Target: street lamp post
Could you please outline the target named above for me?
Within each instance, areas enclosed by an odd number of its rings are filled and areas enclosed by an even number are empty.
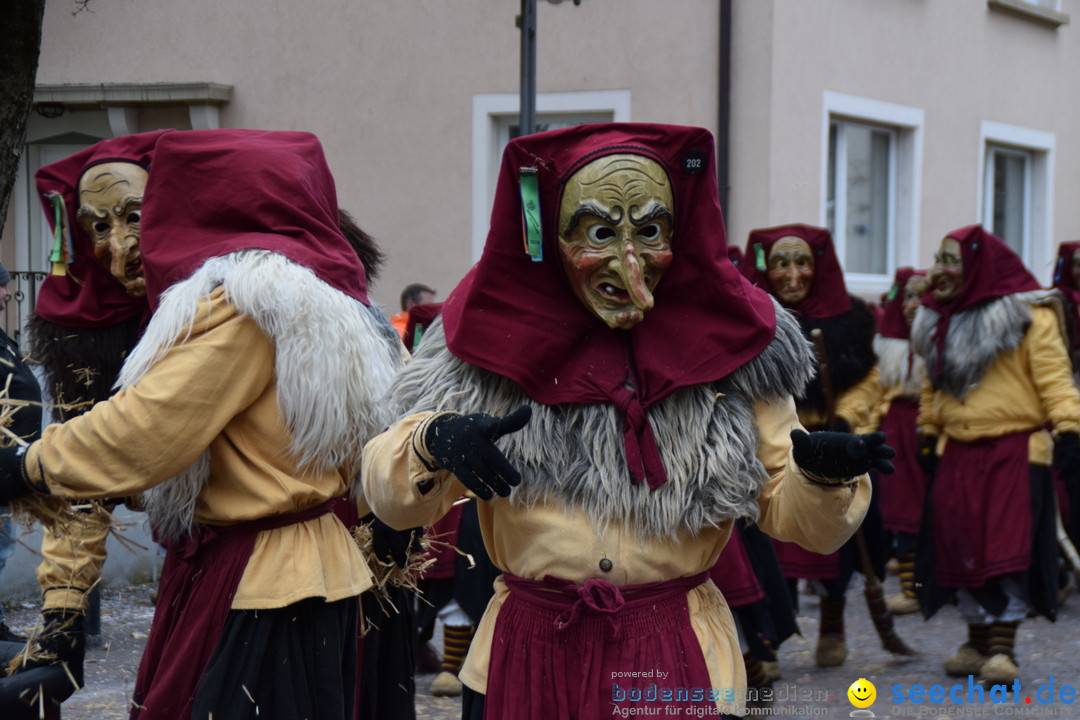
[[[521,12],[516,21],[521,32],[520,85],[520,135],[528,135],[536,132],[536,35],[537,31],[536,6],[537,0],[521,0]],[[559,4],[564,0],[546,0],[552,4]],[[573,0],[574,5],[580,5],[582,0]]]
[[[536,28],[536,0],[521,0],[521,14],[519,18],[519,25],[521,32],[520,89],[520,135],[529,135],[536,131]]]

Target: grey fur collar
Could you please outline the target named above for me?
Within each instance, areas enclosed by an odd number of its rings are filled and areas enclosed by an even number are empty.
[[[881,385],[886,388],[901,388],[901,396],[918,398],[926,374],[926,362],[921,356],[912,354],[910,341],[905,339],[885,337],[877,334],[874,340],[874,349],[877,359]]]
[[[775,400],[800,393],[815,370],[813,354],[794,317],[777,305],[777,333],[763,353],[721,381],[684,388],[646,410],[670,481],[653,492],[646,482],[632,485],[626,465],[622,434],[622,420],[612,404],[575,404],[543,405],[531,400],[515,382],[457,359],[447,348],[440,319],[428,329],[415,357],[393,383],[392,398],[397,412],[402,415],[423,411],[485,412],[498,415],[507,414],[523,403],[532,406],[533,418],[523,430],[505,437],[498,443],[512,464],[522,472],[523,482],[510,496],[511,503],[528,506],[540,500],[561,502],[565,507],[583,510],[598,529],[625,521],[639,538],[672,538],[683,529],[693,533],[733,518],[758,518],[757,497],[768,476],[756,453],[758,438],[754,404],[757,399]]]
[[[935,389],[942,389],[962,401],[978,385],[989,366],[1002,354],[1017,349],[1030,326],[1032,305],[1053,302],[1056,291],[1038,290],[1004,296],[979,305],[952,316],[945,341],[945,355],[942,376],[939,380],[933,377],[938,355],[934,336],[940,314],[925,306],[921,306],[916,313],[911,332],[911,342],[917,353],[925,359]]]
[[[311,270],[275,253],[263,250],[247,250],[209,259],[188,278],[166,291],[142,338],[124,365],[117,384],[121,387],[131,386],[173,346],[184,342],[195,321],[198,302],[218,287],[224,287],[227,297],[242,313],[249,314],[274,343],[279,411],[293,438],[288,450],[301,470],[320,471],[348,464],[358,468],[363,445],[392,419],[381,400],[402,361],[399,338],[384,316],[323,282]],[[177,538],[192,527],[196,498],[209,477],[209,453],[208,449],[191,467],[147,492],[147,511],[156,528],[167,539]]]

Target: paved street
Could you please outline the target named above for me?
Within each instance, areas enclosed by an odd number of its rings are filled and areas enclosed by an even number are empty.
[[[804,637],[791,638],[781,649],[780,660],[783,677],[775,687],[777,698],[770,715],[777,718],[849,717],[853,708],[846,696],[848,687],[861,677],[875,684],[878,698],[870,709],[879,718],[920,717],[1080,717],[1080,707],[1060,702],[1064,686],[1080,687],[1080,595],[1073,595],[1066,601],[1057,624],[1040,619],[1026,621],[1020,628],[1017,645],[1022,666],[1020,703],[1015,702],[1011,685],[1007,704],[991,704],[991,688],[982,691],[986,704],[956,704],[947,698],[954,683],[963,685],[954,696],[968,698],[967,681],[946,677],[942,671],[942,659],[966,639],[963,622],[955,608],[947,608],[926,623],[917,615],[896,619],[902,639],[922,653],[916,658],[894,658],[881,648],[862,598],[861,588],[853,588],[849,594],[848,623],[850,653],[844,667],[823,670],[815,667],[813,659],[817,628],[817,599],[803,594],[799,621]],[[127,717],[127,704],[153,609],[149,602],[150,585],[110,588],[104,593],[102,626],[106,647],[89,651],[86,669],[87,687],[75,694],[64,707],[64,720],[91,720]],[[420,720],[457,720],[461,703],[456,699],[431,697],[427,691],[432,675],[417,677],[417,709]],[[929,693],[934,685],[943,685],[944,703],[891,703],[894,686],[901,685],[905,695],[917,684]],[[36,621],[36,607],[28,601],[8,608],[8,623],[21,630]],[[1045,699],[1052,677],[1056,703],[1039,704],[1039,688]],[[885,582],[889,594],[898,588],[895,577]]]

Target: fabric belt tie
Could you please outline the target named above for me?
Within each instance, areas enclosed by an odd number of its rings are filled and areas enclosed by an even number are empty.
[[[612,396],[614,404],[623,416],[623,435],[626,458],[632,482],[637,485],[643,478],[648,481],[650,489],[655,490],[665,484],[668,480],[653,430],[645,413],[645,409],[636,394],[625,388],[619,388]]]
[[[581,584],[549,574],[541,582],[503,573],[503,579],[511,591],[524,592],[533,600],[554,608],[565,608],[552,623],[556,631],[562,632],[574,625],[579,619],[584,608],[605,616],[614,633],[618,634],[622,626],[619,612],[624,610],[671,595],[684,593],[710,579],[706,571],[693,576],[646,584],[618,586],[605,579],[589,578]]]

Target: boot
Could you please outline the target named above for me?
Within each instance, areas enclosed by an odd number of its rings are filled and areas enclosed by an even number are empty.
[[[748,708],[765,708],[771,706],[773,701],[772,687],[773,683],[764,669],[762,661],[751,653],[744,653],[743,655],[747,678],[747,700],[746,704]]]
[[[914,589],[915,559],[915,552],[908,552],[900,556],[898,563],[898,573],[901,586],[901,592],[890,597],[885,601],[889,610],[893,615],[904,615],[914,613],[919,610],[919,606]]]
[[[987,684],[1010,684],[1019,676],[1019,669],[1015,661],[1014,648],[1016,632],[1020,623],[1016,621],[1009,622],[995,621],[992,626],[992,635],[990,652],[991,658],[980,668],[979,679]]]
[[[782,679],[782,673],[779,666],[777,653],[770,640],[766,639],[762,641],[767,651],[767,656],[761,660],[763,669],[769,679],[773,681]]]
[[[841,666],[846,658],[848,650],[846,645],[844,627],[844,618],[845,598],[833,599],[822,596],[820,602],[821,618],[819,628],[819,638],[815,656],[816,664],[821,668]]]
[[[991,651],[992,625],[988,624],[981,625],[969,624],[968,628],[969,640],[960,647],[955,655],[947,657],[944,664],[947,675],[957,677],[964,677],[970,675],[978,676],[983,666],[990,658]]]
[[[462,685],[457,676],[472,639],[473,631],[472,626],[453,626],[447,625],[443,627],[444,637],[444,652],[440,673],[433,679],[430,689],[431,695],[436,696],[456,697],[461,695]]]

